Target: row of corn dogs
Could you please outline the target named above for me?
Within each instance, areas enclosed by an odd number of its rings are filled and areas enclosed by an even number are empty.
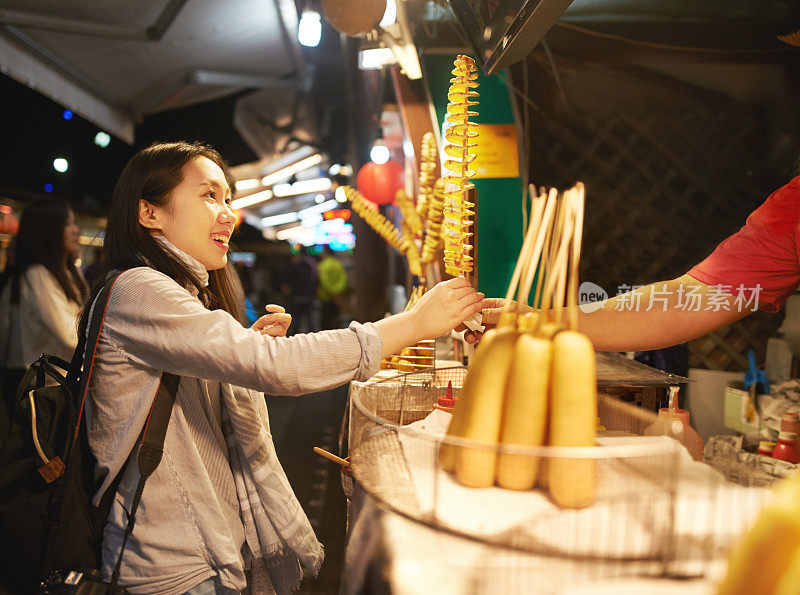
[[[560,195],[554,190],[532,198],[531,220],[506,298],[506,307],[496,328],[487,332],[475,352],[445,440],[440,448],[440,462],[445,470],[454,472],[457,481],[466,486],[486,488],[495,484],[508,489],[525,490],[546,485],[554,501],[562,507],[577,508],[591,505],[595,492],[595,464],[592,458],[547,457],[546,461],[535,456],[498,451],[495,445],[590,447],[595,445],[597,421],[595,354],[590,339],[577,331],[577,284],[583,222],[584,188],[581,183]],[[536,279],[534,303],[541,308],[537,311],[522,313],[520,304],[527,302]],[[459,438],[481,443],[484,448],[459,444]],[[565,297],[568,317],[564,321]],[[517,301],[511,301],[517,289]]]

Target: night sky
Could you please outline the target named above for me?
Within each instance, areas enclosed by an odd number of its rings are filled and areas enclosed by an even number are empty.
[[[94,144],[94,136],[100,131],[98,127],[76,115],[69,121],[62,117],[65,108],[37,92],[5,76],[0,74],[0,93],[2,97],[2,136],[5,156],[0,161],[0,193],[16,199],[27,199],[46,194],[44,187],[48,183],[53,185],[53,195],[67,198],[90,213],[101,211],[108,202],[115,182],[123,166],[133,153],[133,149],[124,142],[112,136],[110,144],[104,149]],[[69,161],[69,169],[63,174],[54,170],[53,159],[63,157]]]
[[[137,149],[157,140],[199,140],[214,145],[232,165],[252,161],[256,157],[233,128],[232,119],[235,96],[150,116],[136,126],[136,143],[133,147],[111,135],[111,143],[103,149],[94,143],[94,136],[102,129],[75,114],[70,121],[63,118],[64,107],[41,94],[4,75],[0,75],[0,96],[2,100],[2,123],[3,157],[0,161],[0,195],[23,201],[46,195],[45,184],[53,184],[52,195],[68,198],[75,208],[88,214],[103,214],[108,205],[114,185],[125,164]],[[69,161],[69,169],[63,174],[54,170],[53,159],[63,157]]]

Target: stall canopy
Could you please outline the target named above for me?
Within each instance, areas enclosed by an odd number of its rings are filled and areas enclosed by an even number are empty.
[[[161,0],[84,0],[75,3],[58,0],[1,0],[0,5],[0,71],[40,92],[129,143],[133,143],[135,123],[150,114],[207,101],[248,88],[287,94],[294,93],[305,84],[304,68],[297,42],[297,14],[293,0]]]
[[[215,99],[249,89],[260,96],[238,104],[233,124],[256,155],[265,159],[276,153],[274,112],[296,104],[297,93],[312,91],[312,79],[297,41],[298,8],[316,3],[287,0],[84,0],[75,3],[58,0],[0,0],[0,71],[50,97],[128,143],[133,143],[135,125],[148,115]],[[579,53],[595,48],[604,51],[597,36],[588,36],[585,31],[640,40],[645,43],[759,52],[775,51],[785,48],[775,37],[800,28],[800,4],[795,0],[662,0],[574,0],[547,37],[556,50]],[[404,1],[417,47],[451,46],[464,36],[447,36],[447,26],[434,36],[422,21],[453,22],[452,14],[440,4],[421,0]],[[308,105],[288,114],[313,134],[313,118]],[[500,3],[504,6],[523,5],[521,1]],[[326,76],[324,67],[313,78]],[[635,53],[643,48],[630,46]],[[326,97],[335,102],[336,94]]]

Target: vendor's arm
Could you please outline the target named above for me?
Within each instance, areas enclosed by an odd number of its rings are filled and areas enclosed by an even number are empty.
[[[588,335],[597,350],[619,351],[656,349],[691,340],[742,318],[757,309],[776,313],[800,284],[800,178],[796,178],[770,195],[764,203],[750,215],[742,228],[722,242],[707,258],[677,279],[652,284],[607,300],[597,312],[579,314],[579,328]],[[503,300],[489,300],[491,309],[484,314],[484,325],[496,323]]]
[[[640,351],[657,349],[694,339],[738,320],[754,310],[753,301],[749,302],[745,296],[738,296],[701,282],[687,274],[673,280],[654,283],[589,306],[597,310],[590,312],[579,312],[578,329],[589,337],[597,351]],[[484,311],[483,320],[488,327],[497,324],[504,300],[487,300],[492,307]],[[525,305],[524,310],[533,310]]]
[[[597,311],[579,314],[579,330],[588,336],[598,351],[640,351],[658,349],[697,338],[742,318],[752,311],[752,303],[748,305],[746,300],[699,281],[687,274],[673,280],[655,283],[609,299],[602,303]]]
[[[800,230],[800,177],[775,191],[750,215],[742,228],[719,244],[712,254],[681,277],[670,281],[651,284],[631,294],[617,296],[607,301],[601,311],[580,316],[579,327],[591,338],[597,350],[646,350],[664,347],[693,339],[740,319],[757,309],[776,313],[800,284],[800,274],[798,242]],[[696,309],[696,301],[702,302]]]

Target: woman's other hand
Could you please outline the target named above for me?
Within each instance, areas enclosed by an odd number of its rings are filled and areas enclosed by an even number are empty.
[[[285,309],[281,306],[273,304],[269,304],[264,307],[270,313],[260,317],[250,328],[257,331],[263,335],[267,335],[275,337],[285,337],[292,320],[291,315],[285,312]]]
[[[410,311],[420,335],[424,338],[434,338],[442,335],[455,328],[478,312],[487,305],[483,294],[474,290],[466,279],[462,277],[457,277],[438,284],[425,293]]]

